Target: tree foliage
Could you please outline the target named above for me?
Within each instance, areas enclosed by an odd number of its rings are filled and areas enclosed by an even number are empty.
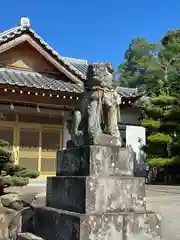
[[[159,49],[159,48],[158,44],[152,44],[148,43],[146,39],[141,37],[137,37],[137,38],[132,39],[126,52],[125,53],[124,58],[125,56],[125,61],[119,65],[118,70],[119,75],[119,79],[117,80],[117,84],[124,87],[133,87],[131,88],[143,86],[145,82],[145,75],[146,75],[151,71],[154,66],[154,59],[158,53]]]
[[[141,37],[135,38],[131,41],[128,48],[125,53],[125,58],[124,62],[119,65],[117,72],[119,73],[119,77],[116,81],[116,84],[121,86],[128,87],[134,87],[138,88],[141,93],[151,96],[152,95],[166,94],[169,95],[171,91],[178,94],[180,87],[178,83],[180,72],[180,43],[179,39],[180,35],[180,30],[171,31],[171,30],[163,37],[159,43],[149,43],[146,39]]]
[[[147,130],[147,145],[143,147],[144,151],[146,152],[148,164],[154,166],[168,166],[174,164],[180,164],[180,83],[179,85],[180,77],[180,29],[175,30],[171,30],[157,43],[150,43],[144,38],[136,38],[131,41],[127,50],[125,53],[125,60],[119,67],[117,71],[119,73],[119,77],[115,83],[126,87],[135,87],[139,89],[140,93],[147,97],[142,106],[142,124]]]
[[[146,127],[147,131],[147,143],[144,147],[144,152],[145,150],[147,156],[147,160],[146,160],[149,165],[156,166],[166,166],[174,164],[180,164],[180,116],[179,114],[180,110],[180,106],[177,98],[165,95],[157,97],[151,97],[149,101],[149,106],[143,108],[143,115],[142,126]]]
[[[39,175],[39,173],[34,171],[30,171],[24,167],[19,166],[14,164],[13,157],[10,151],[8,151],[9,145],[9,143],[1,139],[0,140],[0,185],[0,194],[2,194],[4,190],[5,187],[16,186],[24,186],[28,184],[29,180],[29,178],[37,178]]]

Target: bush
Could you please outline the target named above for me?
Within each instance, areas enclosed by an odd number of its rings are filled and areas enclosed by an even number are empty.
[[[165,95],[160,95],[155,97],[151,97],[149,103],[143,107],[142,120],[142,126],[146,128],[147,138],[147,142],[143,149],[146,154],[146,162],[151,166],[161,167],[173,165],[180,165],[180,107],[180,103],[179,99],[173,96]]]
[[[39,176],[39,172],[31,171],[27,170],[29,169],[25,169],[20,171],[15,172],[15,176],[20,177],[22,177],[27,178],[25,177],[33,178],[37,178]]]
[[[152,118],[156,119],[161,117],[163,113],[163,112],[162,108],[158,107],[154,108],[153,104],[151,107],[151,105],[149,106],[145,109],[145,113],[151,118]]]
[[[0,179],[0,194],[3,194],[4,190],[5,187],[16,186],[26,186],[29,182],[29,178],[37,178],[39,175],[40,174],[36,171],[30,171],[24,167],[17,165],[15,165],[12,158],[11,159],[11,154],[7,149],[8,145],[9,145],[6,141],[0,140],[0,174],[1,172]]]
[[[152,128],[153,130],[153,128],[157,129],[161,126],[161,122],[159,121],[148,119],[144,119],[141,123],[142,126],[146,128]]]
[[[156,144],[165,144],[163,143],[167,144],[170,144],[172,141],[172,137],[170,135],[162,133],[154,133],[150,135],[147,137],[147,139],[148,141],[153,143]]]
[[[158,167],[162,167],[168,164],[171,160],[170,158],[161,158],[155,157],[153,158],[149,158],[145,161],[147,162],[149,166],[154,167],[154,166]]]
[[[151,99],[151,103],[155,105],[163,105],[165,106],[170,105],[174,105],[178,103],[178,101],[176,97],[164,95],[160,95],[160,96],[152,98]]]

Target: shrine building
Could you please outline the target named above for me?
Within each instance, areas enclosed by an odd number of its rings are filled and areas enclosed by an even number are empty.
[[[31,27],[30,21],[26,18],[22,18],[19,25],[0,33],[0,139],[8,141],[16,164],[19,164],[33,170],[38,170],[40,174],[46,176],[55,174],[55,170],[56,150],[66,148],[66,143],[70,136],[67,129],[67,121],[71,118],[73,109],[80,107],[80,97],[83,91],[83,82],[86,81],[86,75],[88,64],[87,60],[73,58],[61,55],[46,43]],[[126,125],[139,125],[139,110],[134,104],[138,98],[136,89],[120,88],[118,90],[122,98],[120,128],[122,135],[125,139],[125,131]]]

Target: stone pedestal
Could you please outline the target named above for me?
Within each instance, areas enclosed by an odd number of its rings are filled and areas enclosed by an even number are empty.
[[[29,230],[35,234],[42,237],[46,240],[89,240],[150,240],[148,239],[157,240],[161,240],[160,236],[161,234],[159,225],[160,223],[158,218],[154,212],[148,212],[144,213],[143,211],[131,212],[122,212],[98,214],[80,214],[72,212],[60,210],[48,207],[42,208],[37,208],[36,215],[34,222],[30,227],[29,225]]]
[[[47,182],[47,186],[46,207],[42,208],[37,208],[34,218],[27,231],[39,236],[47,240],[132,240],[161,239],[160,228],[160,221],[158,217],[155,213],[146,211],[145,198],[145,191],[144,178],[138,178],[134,177],[134,154],[131,149],[121,148],[117,146],[82,146],[80,147],[57,152],[57,168],[56,177],[48,177]]]
[[[54,208],[80,213],[96,214],[110,213],[118,211],[122,212],[127,211],[144,210],[145,206],[144,202],[145,196],[144,179],[131,177],[122,177],[118,176],[102,177],[95,176],[79,177],[61,177],[57,176],[48,178],[47,187],[47,193],[46,198],[47,202],[47,206]]]
[[[103,146],[91,145],[89,146],[82,146],[74,148],[61,151],[57,151],[56,172],[56,176],[107,176],[132,176],[134,173],[134,169],[135,153],[130,149],[125,148],[121,148],[118,146]]]

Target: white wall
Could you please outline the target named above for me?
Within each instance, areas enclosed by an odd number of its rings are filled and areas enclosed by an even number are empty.
[[[142,150],[141,149],[142,146],[146,144],[146,130],[144,127],[138,126],[126,126],[126,146],[132,148],[136,155],[135,164],[135,171],[136,175],[140,175],[138,176],[144,175],[145,164],[144,163],[145,156]]]

